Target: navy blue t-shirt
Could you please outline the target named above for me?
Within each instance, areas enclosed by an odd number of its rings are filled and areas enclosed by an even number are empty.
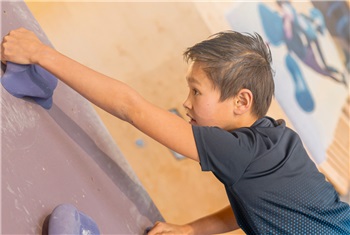
[[[350,234],[350,208],[348,204],[340,201],[338,196],[332,185],[326,181],[324,175],[320,173],[306,152],[298,135],[292,130],[286,126],[283,120],[276,121],[268,117],[257,120],[250,128],[241,128],[231,132],[214,127],[207,127],[193,126],[193,131],[200,159],[200,164],[203,171],[211,171],[225,186],[227,194],[239,225],[248,234]]]

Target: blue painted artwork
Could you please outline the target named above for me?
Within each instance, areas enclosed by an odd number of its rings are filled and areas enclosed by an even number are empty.
[[[324,34],[326,24],[322,12],[316,8],[311,8],[308,15],[296,11],[290,2],[286,1],[282,2],[278,1],[279,11],[272,10],[265,4],[259,2],[258,8],[263,28],[270,43],[275,46],[285,44],[288,50],[285,59],[286,66],[294,82],[295,96],[296,100],[301,108],[306,112],[312,112],[315,108],[315,101],[302,72],[296,58],[314,71],[329,78],[335,82],[347,86],[346,75],[326,63],[321,45],[318,40],[318,35]]]
[[[325,22],[326,26],[333,38],[337,39],[337,44],[343,56],[344,60],[344,64],[348,72],[350,72],[350,49],[349,45],[350,41],[350,17],[349,2],[345,1],[312,1],[313,6],[318,9],[322,12],[325,18]]]

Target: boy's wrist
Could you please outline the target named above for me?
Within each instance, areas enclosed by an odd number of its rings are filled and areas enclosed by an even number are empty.
[[[32,56],[31,61],[31,63],[41,65],[39,66],[43,66],[45,63],[45,61],[50,60],[48,59],[52,58],[52,54],[54,51],[55,50],[48,46],[43,44],[37,49],[36,53]]]
[[[191,235],[195,235],[195,232],[193,226],[189,225],[191,224],[187,224],[182,226],[183,228],[184,234]]]

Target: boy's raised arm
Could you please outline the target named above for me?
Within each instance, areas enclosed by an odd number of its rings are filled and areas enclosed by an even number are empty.
[[[21,64],[38,64],[53,74],[62,81],[93,103],[115,116],[123,120],[128,122],[149,136],[166,146],[183,155],[198,161],[198,155],[192,131],[191,125],[178,116],[157,107],[147,101],[134,90],[127,85],[121,82],[106,76],[91,69],[61,54],[55,50],[41,43],[34,33],[22,28],[10,32],[3,40],[1,47],[1,60],[4,62],[9,61]]]

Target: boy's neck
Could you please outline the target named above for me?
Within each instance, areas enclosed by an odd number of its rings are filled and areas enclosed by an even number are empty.
[[[243,115],[238,117],[237,117],[235,121],[234,120],[234,124],[233,128],[230,129],[233,130],[240,128],[247,127],[251,127],[258,119],[257,117],[250,115]]]

